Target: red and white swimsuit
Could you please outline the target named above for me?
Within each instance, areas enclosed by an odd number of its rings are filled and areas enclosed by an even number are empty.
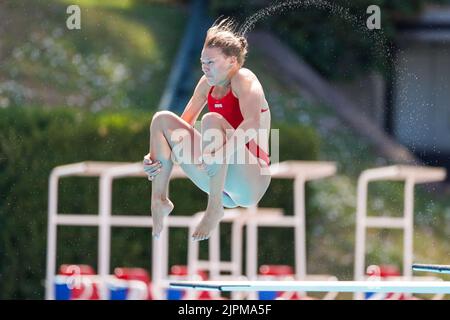
[[[215,86],[212,86],[209,91],[207,99],[208,108],[210,112],[215,112],[220,114],[236,129],[240,125],[243,120],[242,114],[240,110],[239,99],[234,96],[230,87],[229,91],[223,98],[219,99],[214,98],[211,93]],[[261,159],[268,165],[270,164],[270,159],[268,154],[262,149],[258,145],[253,139],[247,143],[246,146],[252,154]],[[265,109],[260,111],[263,112],[267,111],[269,109]]]

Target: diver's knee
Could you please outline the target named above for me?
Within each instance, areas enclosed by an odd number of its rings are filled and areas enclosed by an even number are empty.
[[[150,126],[151,130],[153,128],[160,127],[165,125],[170,121],[176,117],[177,117],[177,115],[171,111],[163,110],[164,111],[159,111],[154,114],[152,118],[152,120]]]
[[[214,112],[208,112],[202,116],[201,121],[202,123],[211,122],[215,122],[219,121],[223,119],[223,116],[218,113]]]

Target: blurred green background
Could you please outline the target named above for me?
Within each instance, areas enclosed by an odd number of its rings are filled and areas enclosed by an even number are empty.
[[[48,177],[55,166],[89,160],[114,161],[140,161],[148,149],[149,127],[152,116],[156,112],[190,16],[189,1],[116,0],[112,1],[19,0],[0,3],[0,299],[43,299],[44,293],[47,223]],[[246,66],[257,75],[263,86],[272,111],[272,127],[280,129],[280,161],[292,159],[335,161],[338,167],[337,176],[308,184],[307,192],[307,237],[308,273],[332,273],[343,279],[353,279],[353,263],[357,177],[363,169],[393,163],[374,151],[369,141],[352,130],[327,106],[309,101],[272,72],[268,61],[260,51],[251,48]],[[313,8],[308,10],[289,12],[262,20],[254,28],[273,32],[327,79],[345,82],[375,69],[388,79],[392,76],[393,60],[370,49],[371,41],[333,15]],[[449,264],[450,202],[448,197],[429,188],[416,188],[414,246],[415,260]],[[151,230],[117,228],[112,231],[112,267],[127,266],[151,267]],[[97,267],[97,228],[74,228],[60,227],[57,263],[85,263]],[[98,209],[98,181],[91,178],[68,178],[61,181],[59,213],[96,213]],[[146,179],[128,178],[114,184],[113,213],[149,214],[151,185]],[[396,36],[395,17],[416,15],[428,1],[335,1],[355,13],[363,12],[370,3],[383,7],[383,23],[387,47]],[[367,264],[402,264],[401,232],[369,232]],[[259,263],[293,264],[293,232],[269,227],[260,246]],[[403,185],[396,183],[371,185],[370,214],[396,215],[403,210]],[[173,180],[170,197],[175,204],[174,215],[204,211],[207,197],[187,181]],[[208,14],[215,18],[221,14],[230,15],[241,21],[271,2],[265,1],[214,1],[208,1]],[[274,180],[259,206],[283,208],[287,214],[293,214],[292,181]],[[176,231],[171,235],[170,264],[186,264],[187,236],[186,231]],[[79,4],[82,9],[82,30],[72,31],[65,27],[66,9],[69,4]],[[223,228],[223,257],[229,256],[229,230]],[[351,52],[344,60],[340,59],[341,52]],[[207,246],[202,244],[201,256],[206,254]],[[200,76],[200,64],[195,72]]]

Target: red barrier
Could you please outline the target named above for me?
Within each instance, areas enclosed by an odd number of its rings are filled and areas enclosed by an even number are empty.
[[[61,275],[70,276],[74,276],[73,280],[71,284],[72,285],[70,299],[73,300],[77,299],[90,300],[99,300],[100,296],[99,294],[99,290],[96,284],[94,283],[84,281],[83,276],[91,276],[96,275],[95,269],[89,265],[82,264],[78,265],[74,264],[64,264],[60,266],[59,273]]]
[[[153,297],[151,291],[151,279],[148,273],[145,269],[141,268],[135,268],[119,267],[114,269],[114,274],[118,279],[129,280],[135,280],[144,282],[147,285],[148,289],[148,294],[147,299],[152,301]]]

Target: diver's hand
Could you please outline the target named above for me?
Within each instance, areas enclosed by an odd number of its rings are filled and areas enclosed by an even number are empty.
[[[200,161],[200,165],[198,165],[199,169],[205,171],[208,176],[211,177],[216,175],[223,164],[216,158],[215,157],[213,153],[207,153],[202,155],[203,156],[199,159]]]
[[[148,180],[151,181],[155,178],[154,177],[158,175],[161,170],[162,166],[162,164],[158,161],[152,162],[152,160],[150,158],[150,153],[145,156],[144,157],[143,162],[143,166],[144,170],[148,176]]]

